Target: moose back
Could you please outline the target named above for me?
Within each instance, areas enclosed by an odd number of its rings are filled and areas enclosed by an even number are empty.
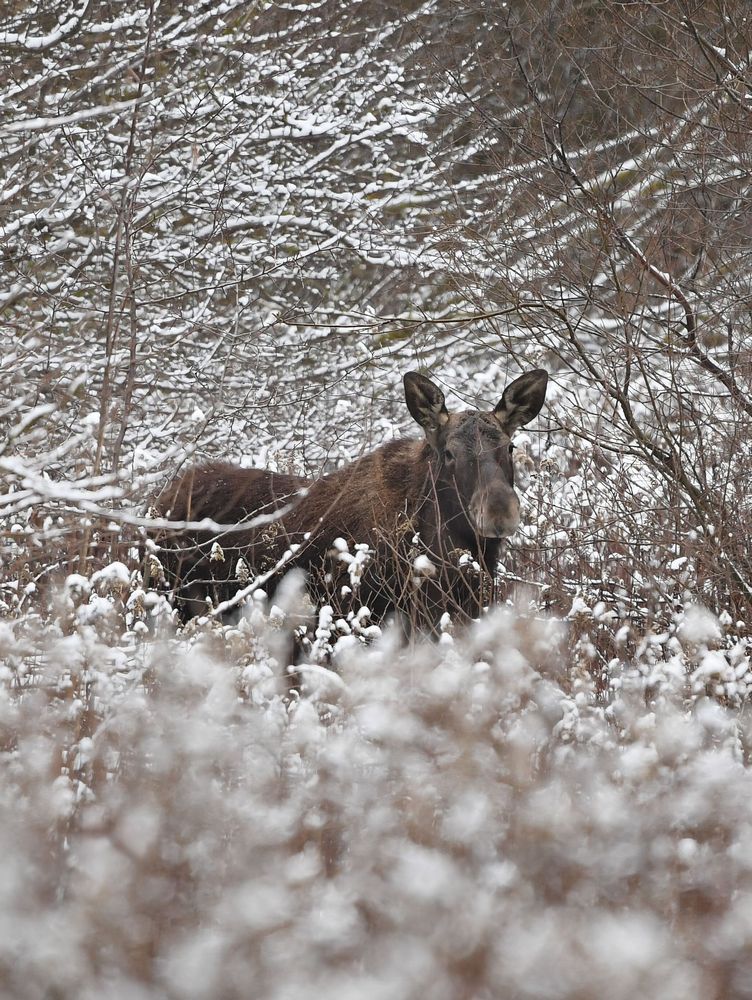
[[[487,583],[493,577],[501,539],[514,533],[520,522],[520,505],[514,486],[511,434],[538,414],[544,402],[548,374],[537,368],[510,382],[494,410],[448,413],[441,389],[425,376],[411,371],[404,376],[405,399],[410,413],[424,431],[423,439],[393,439],[336,472],[314,480],[216,461],[193,467],[164,490],[157,504],[160,513],[176,522],[197,522],[204,519],[233,528],[225,534],[205,529],[178,527],[157,537],[162,562],[184,620],[207,610],[207,596],[214,604],[232,597],[241,585],[236,568],[241,557],[251,578],[270,572],[288,553],[283,569],[263,584],[271,595],[286,571],[295,565],[308,573],[310,594],[315,602],[337,604],[349,581],[346,567],[333,543],[341,537],[350,545],[367,542],[372,554],[361,579],[358,599],[378,620],[391,612],[424,629],[433,630],[446,610],[462,618],[476,617],[489,598]]]

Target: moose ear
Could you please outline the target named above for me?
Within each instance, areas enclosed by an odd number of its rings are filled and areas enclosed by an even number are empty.
[[[494,414],[501,423],[508,434],[512,434],[515,430],[531,421],[540,411],[544,403],[548,378],[548,374],[543,369],[536,369],[516,379],[508,385],[494,410]]]
[[[414,419],[424,428],[427,437],[432,438],[436,433],[449,419],[445,404],[444,394],[431,380],[416,372],[411,371],[405,374],[403,381],[407,406]]]

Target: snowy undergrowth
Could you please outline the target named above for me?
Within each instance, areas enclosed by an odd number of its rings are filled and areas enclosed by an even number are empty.
[[[179,635],[162,626],[147,640],[134,628],[112,632],[132,620],[115,572],[103,577],[111,591],[84,600],[54,627],[29,618],[1,625],[0,790],[0,970],[8,997],[197,997],[343,998],[668,997],[746,995],[752,975],[752,779],[746,766],[749,725],[743,697],[722,706],[697,683],[697,669],[730,656],[722,648],[723,624],[697,607],[677,623],[674,639],[647,642],[601,686],[571,648],[572,623],[526,620],[500,610],[461,635],[411,650],[400,649],[388,631],[370,645],[344,643],[331,662],[303,672],[303,693],[289,695],[285,678],[285,634],[258,609],[235,627],[201,623]]]

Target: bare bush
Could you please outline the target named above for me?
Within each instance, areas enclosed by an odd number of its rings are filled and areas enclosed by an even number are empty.
[[[346,642],[333,648],[337,671],[309,666],[301,696],[287,703],[279,694],[281,663],[271,654],[279,627],[259,607],[242,624],[144,644],[128,629],[115,651],[103,605],[124,624],[111,595],[79,603],[67,639],[3,626],[5,671],[0,704],[4,805],[2,872],[4,927],[0,954],[7,996],[96,996],[105,991],[146,996],[240,996],[303,997],[314,991],[400,996],[600,996],[607,989],[621,996],[681,997],[699,990],[719,998],[743,989],[749,958],[743,918],[752,876],[744,848],[750,827],[745,715],[722,709],[705,697],[704,682],[732,664],[717,648],[724,629],[701,609],[684,615],[666,660],[646,644],[598,697],[588,670],[566,656],[561,628],[496,613],[466,638],[399,654],[388,636],[369,649]],[[739,685],[752,682],[748,658],[736,659]]]

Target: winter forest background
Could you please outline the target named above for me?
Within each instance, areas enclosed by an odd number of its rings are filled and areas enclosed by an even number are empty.
[[[7,997],[388,998],[752,997],[752,798],[750,784],[751,475],[752,15],[747,1],[483,0],[126,3],[5,0],[0,21],[0,684],[0,975]],[[315,476],[392,437],[416,432],[403,401],[401,374],[420,367],[445,388],[449,406],[494,405],[506,383],[528,367],[545,367],[553,377],[544,413],[515,439],[524,524],[504,550],[498,578],[504,604],[466,632],[405,651],[355,610],[347,622],[321,617],[300,696],[282,695],[284,610],[261,603],[232,627],[212,617],[176,631],[165,595],[144,590],[138,551],[155,491],[186,461],[216,456]]]

